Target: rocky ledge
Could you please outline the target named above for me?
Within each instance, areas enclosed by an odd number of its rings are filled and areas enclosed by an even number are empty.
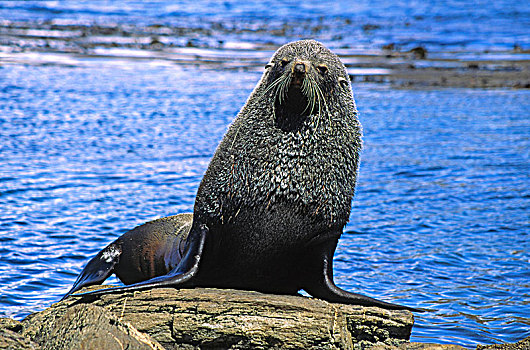
[[[155,289],[142,292],[106,295],[90,303],[80,302],[79,298],[72,297],[53,305],[47,309],[29,316],[21,322],[5,319],[0,324],[0,344],[11,342],[13,348],[58,349],[76,348],[91,349],[183,349],[187,348],[210,349],[257,349],[262,348],[303,349],[322,348],[341,349],[366,348],[377,344],[381,345],[396,346],[409,339],[413,323],[413,315],[407,311],[392,311],[371,307],[365,307],[330,303],[312,298],[263,294],[249,291],[206,289]]]
[[[0,319],[0,348],[6,349],[334,349],[463,349],[460,346],[408,343],[413,324],[413,314],[407,311],[391,311],[378,308],[330,303],[312,298],[263,294],[249,291],[198,289],[155,289],[141,292],[107,295],[91,302],[82,302],[79,298],[73,297],[53,305],[47,309],[29,316],[21,322],[9,319]]]

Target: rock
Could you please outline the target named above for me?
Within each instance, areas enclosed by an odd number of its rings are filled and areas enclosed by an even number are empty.
[[[409,53],[411,53],[414,59],[425,59],[427,56],[427,50],[423,47],[421,45],[410,50]]]
[[[43,349],[49,350],[70,349],[100,350],[101,349],[127,349],[150,350],[163,350],[164,348],[157,342],[151,339],[149,335],[141,333],[127,322],[122,322],[116,317],[103,308],[88,304],[83,305],[76,305],[72,307],[61,317],[57,318],[52,322],[42,324],[41,330],[42,334],[39,338]]]
[[[23,335],[19,333],[22,328],[22,324],[18,321],[12,319],[6,318],[0,318],[0,349],[18,350],[35,349],[41,349],[38,345]]]
[[[60,302],[41,312],[28,316],[23,322],[22,334],[41,345],[43,349],[53,349],[75,347],[79,348],[79,343],[90,344],[95,341],[110,342],[116,337],[121,342],[132,341],[128,334],[146,349],[157,349],[160,343],[166,349],[185,348],[256,349],[276,348],[289,349],[364,349],[375,345],[396,346],[409,339],[414,317],[410,312],[330,303],[316,299],[303,297],[262,294],[257,292],[198,288],[194,289],[154,289],[141,292],[105,295],[91,303],[80,303],[78,298],[72,297]],[[141,342],[135,330],[145,333],[149,341]]]
[[[529,336],[516,343],[499,344],[487,345],[479,345],[477,346],[477,350],[526,350],[530,349],[530,336]]]
[[[57,303],[45,310],[31,315],[21,322],[6,318],[0,318],[0,349],[34,349],[39,350],[72,349],[296,349],[446,350],[463,350],[461,346],[448,344],[408,343],[413,323],[413,315],[407,311],[393,311],[376,308],[330,303],[312,298],[263,294],[257,292],[198,288],[194,289],[154,289],[141,292],[105,295],[91,302],[72,297]],[[496,349],[503,350],[530,349],[530,337],[513,344],[479,345],[476,350]],[[83,291],[103,288],[96,285]]]

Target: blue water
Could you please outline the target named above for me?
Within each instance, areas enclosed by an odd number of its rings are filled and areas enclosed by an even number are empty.
[[[53,21],[58,24],[79,23],[130,23],[138,25],[165,24],[186,28],[204,29],[187,37],[199,45],[217,45],[219,41],[244,41],[281,44],[299,37],[316,37],[333,48],[345,47],[360,49],[380,48],[384,44],[394,43],[398,48],[408,49],[420,45],[427,47],[429,51],[452,50],[486,50],[490,51],[511,50],[515,44],[527,49],[530,45],[530,6],[527,2],[514,0],[480,1],[392,0],[287,1],[233,0],[221,1],[203,0],[168,1],[123,1],[66,1],[0,1],[0,18],[15,21]]]
[[[83,58],[73,65],[41,65],[7,64],[0,67],[0,315],[20,319],[57,301],[69,288],[88,259],[125,231],[154,218],[192,211],[195,191],[220,138],[260,77],[260,72],[218,69],[159,61]],[[403,90],[384,85],[353,84],[365,136],[359,182],[350,221],[335,256],[336,282],[345,289],[432,311],[416,314],[411,341],[460,344],[469,347],[480,344],[516,341],[530,335],[530,254],[529,250],[530,160],[530,91],[453,89]],[[320,15],[336,15],[365,23],[395,23],[385,30],[394,38],[402,35],[399,28],[416,33],[420,43],[424,34],[403,24],[403,18],[421,14],[430,27],[441,27],[430,34],[442,45],[445,40],[451,45],[454,36],[440,37],[438,31],[459,32],[471,42],[463,50],[480,50],[484,47],[506,48],[525,39],[521,31],[529,22],[508,26],[508,18],[528,15],[528,8],[515,2],[503,1],[501,15],[488,3],[476,10],[460,3],[437,5],[427,2],[384,6],[389,10],[377,14],[362,2],[350,8],[309,2],[303,10],[294,5],[281,5],[272,19],[279,21],[292,13],[317,22]],[[204,15],[227,23],[242,18],[259,23],[268,21],[267,10],[227,1],[223,12],[216,3],[184,11],[176,10],[180,3],[159,9],[154,5],[137,3],[99,8],[91,2],[11,2],[1,3],[0,16],[23,22],[59,18],[75,21],[128,21],[133,23],[191,19]],[[472,11],[489,25],[474,27],[464,16]],[[340,39],[325,38],[329,46],[340,47]],[[262,40],[258,32],[244,40]],[[461,17],[448,17],[456,11],[461,11]],[[274,40],[293,39],[287,34]]]

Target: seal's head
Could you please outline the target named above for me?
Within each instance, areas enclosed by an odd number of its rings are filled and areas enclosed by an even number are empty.
[[[348,76],[345,67],[337,56],[319,42],[312,40],[302,40],[287,44],[278,49],[266,67],[266,71],[262,81],[265,85],[263,96],[268,99],[273,106],[277,125],[283,129],[291,130],[296,128],[309,116],[314,115],[319,116],[334,114],[329,108],[345,107],[341,101],[351,101],[349,108],[355,108]]]

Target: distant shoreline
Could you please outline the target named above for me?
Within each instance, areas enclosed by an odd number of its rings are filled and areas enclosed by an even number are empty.
[[[89,59],[156,60],[171,64],[203,66],[219,69],[260,70],[278,45],[271,42],[216,41],[213,45],[193,39],[199,36],[209,38],[211,34],[203,29],[174,27],[161,25],[142,26],[114,24],[102,25],[98,24],[86,25],[79,24],[59,25],[47,22],[20,22],[0,21],[0,67],[13,64],[76,66]],[[510,51],[482,52],[461,51],[431,52],[420,46],[404,51],[390,42],[379,50],[366,50],[344,47],[334,49],[343,59],[354,83],[380,83],[402,88],[445,87],[530,89],[530,51],[516,46]],[[224,29],[228,38],[228,29],[214,28],[222,38]]]

